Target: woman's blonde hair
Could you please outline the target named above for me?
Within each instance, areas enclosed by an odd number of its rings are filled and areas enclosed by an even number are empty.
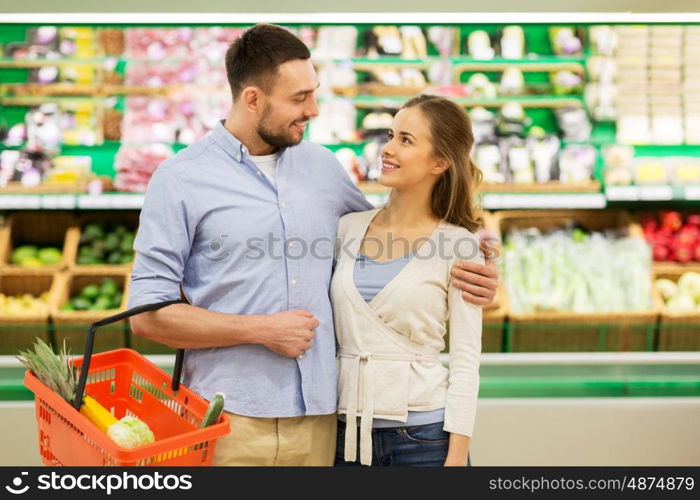
[[[448,160],[450,166],[440,177],[433,188],[431,205],[434,214],[447,222],[464,227],[473,232],[482,225],[481,210],[477,189],[483,178],[482,171],[472,162],[471,155],[474,139],[471,121],[463,108],[446,98],[430,95],[421,95],[406,102],[402,109],[416,107],[421,110],[424,116],[428,119],[434,156]]]

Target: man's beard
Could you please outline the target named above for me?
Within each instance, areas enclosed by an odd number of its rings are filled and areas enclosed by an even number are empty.
[[[271,107],[267,106],[263,112],[263,113],[257,128],[257,133],[264,142],[276,148],[285,148],[299,144],[303,138],[303,135],[297,140],[291,131],[279,133],[273,131],[269,124],[271,112]]]

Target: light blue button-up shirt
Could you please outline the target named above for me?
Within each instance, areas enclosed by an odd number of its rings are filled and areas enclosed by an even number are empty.
[[[336,409],[335,339],[329,290],[338,217],[353,211],[369,210],[373,207],[351,181],[329,149],[307,142],[281,150],[277,162],[277,189],[251,160],[245,146],[219,123],[212,132],[159,166],[149,183],[141,213],[139,230],[134,246],[136,253],[130,286],[129,307],[180,298],[180,283],[191,304],[213,311],[232,314],[270,314],[299,308],[313,313],[320,323],[312,347],[302,359],[284,357],[258,344],[185,350],[184,384],[209,400],[218,391],[225,395],[225,410],[239,414],[260,417],[286,417],[335,413]]]

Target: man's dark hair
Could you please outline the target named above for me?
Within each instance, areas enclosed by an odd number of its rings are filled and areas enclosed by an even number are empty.
[[[285,29],[278,26],[267,24],[259,24],[245,31],[243,35],[232,43],[227,51],[225,60],[227,76],[234,98],[238,96],[245,86],[253,84],[267,92],[271,90],[280,65],[288,61],[299,59],[305,60],[310,58],[310,52],[306,45],[297,37]]]

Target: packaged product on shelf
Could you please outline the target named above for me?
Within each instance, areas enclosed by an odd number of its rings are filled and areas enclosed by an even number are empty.
[[[483,179],[484,183],[492,183],[497,184],[504,183],[506,179],[502,167],[504,162],[502,160],[501,151],[497,143],[482,142],[475,146],[474,156],[474,160],[476,164],[483,173]]]
[[[357,115],[357,111],[352,101],[345,99],[336,98],[324,101],[319,104],[319,116],[312,120],[309,125],[308,136],[310,141],[322,144],[332,144],[342,142],[355,142],[361,139],[356,129]]]
[[[591,180],[597,157],[597,151],[595,147],[590,145],[567,145],[562,150],[559,159],[559,180],[564,183],[583,183]]]
[[[649,144],[651,140],[650,125],[649,116],[645,113],[637,113],[623,114],[621,112],[617,121],[616,138],[617,142],[624,144]]]
[[[592,52],[595,54],[605,56],[614,56],[618,43],[618,36],[611,26],[600,25],[598,26],[593,26],[589,28],[589,38],[591,45]]]
[[[583,79],[580,74],[569,71],[559,71],[550,74],[550,80],[552,85],[553,95],[564,95],[579,94],[583,92]]]
[[[467,52],[473,59],[490,60],[494,58],[495,53],[489,34],[485,31],[481,30],[477,30],[470,33],[467,40]]]
[[[565,108],[560,108],[555,111],[556,118],[560,129],[563,133],[563,139],[569,141],[585,142],[590,140],[592,125],[585,110],[580,108],[567,107]]]
[[[519,183],[530,184],[535,182],[534,166],[525,142],[522,138],[513,135],[501,140],[500,143],[502,154],[507,159],[508,171],[510,175],[510,180],[515,183]]]
[[[363,118],[362,123],[363,132],[372,134],[373,135],[378,132],[383,135],[386,131],[390,129],[393,121],[393,115],[386,111],[382,112],[370,112]]]
[[[399,56],[404,49],[401,33],[397,26],[375,26],[365,33],[365,56],[369,58],[377,58],[381,56]]]
[[[632,162],[634,155],[634,149],[630,146],[614,144],[602,147],[602,152],[604,164],[604,179],[606,185],[628,185],[632,183],[633,179],[633,166]]]
[[[51,159],[51,168],[46,172],[45,183],[49,184],[80,185],[90,178],[92,174],[92,156],[57,156]]]
[[[516,102],[511,102],[501,107],[501,108],[497,117],[496,128],[498,136],[505,136],[516,135],[521,137],[525,135],[525,130],[531,121],[525,113],[522,105]]]
[[[548,134],[542,129],[538,127],[532,127],[526,140],[527,148],[530,156],[534,165],[535,181],[540,183],[558,179],[559,178],[557,161],[560,147],[560,140],[556,135]]]
[[[402,38],[403,49],[401,55],[402,59],[422,59],[427,57],[427,43],[422,30],[419,26],[401,26],[400,31]]]
[[[666,158],[658,157],[635,157],[633,160],[634,179],[636,184],[659,185],[668,183],[669,180],[668,165]]]
[[[476,145],[485,142],[496,142],[496,117],[494,113],[482,107],[474,107],[468,112],[472,123],[472,128]]]
[[[677,185],[700,185],[700,159],[692,157],[674,157],[669,158],[670,168],[670,176],[672,184]]]
[[[499,42],[500,52],[502,58],[509,59],[520,59],[524,58],[526,51],[526,47],[524,29],[520,26],[507,26],[503,28]]]
[[[490,81],[486,75],[482,73],[475,73],[469,77],[468,84],[470,91],[470,96],[479,99],[492,99],[497,97],[498,93],[496,84]]]
[[[500,95],[521,95],[525,93],[525,80],[522,71],[517,67],[508,67],[502,73],[500,82],[499,91]]]
[[[358,31],[356,27],[352,26],[323,26],[318,28],[315,48],[312,51],[312,56],[315,60],[336,59],[350,59],[354,57],[357,44]]]
[[[117,173],[114,184],[119,191],[134,192],[145,192],[149,180],[156,168],[165,160],[174,154],[170,145],[159,143],[138,146],[134,145],[122,144],[115,158],[115,169]]]
[[[583,45],[582,41],[572,27],[549,27],[548,32],[550,41],[554,54],[562,56],[582,56]]]
[[[439,26],[432,26],[427,29],[428,39],[441,57],[457,56],[459,53],[460,38],[459,40],[459,32],[458,28]]]
[[[100,29],[98,33],[99,46],[104,54],[110,56],[120,56],[123,54],[125,46],[124,34],[124,30],[115,28],[107,28],[103,29]]]

